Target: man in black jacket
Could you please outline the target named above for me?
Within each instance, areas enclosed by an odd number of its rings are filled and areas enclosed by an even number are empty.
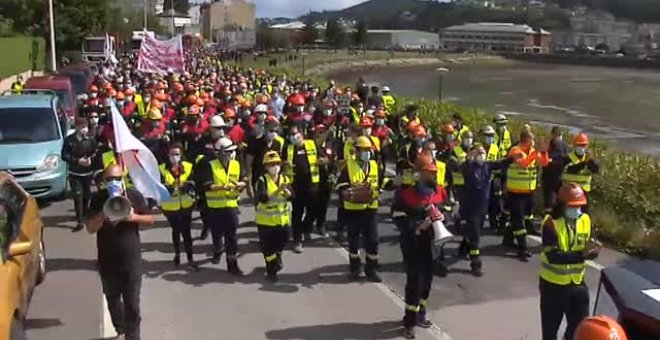
[[[84,228],[84,221],[90,202],[94,166],[98,152],[98,145],[94,137],[89,135],[88,121],[84,118],[78,117],[75,122],[75,133],[65,138],[63,145],[62,156],[63,160],[68,163],[70,184],[72,191],[77,224],[74,231],[78,231]]]

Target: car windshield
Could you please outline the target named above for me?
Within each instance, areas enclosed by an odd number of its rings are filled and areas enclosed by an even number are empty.
[[[105,51],[105,39],[88,39],[84,41],[83,51],[86,52],[90,52],[101,53]]]
[[[0,144],[11,144],[34,143],[56,140],[60,138],[60,134],[55,116],[51,108],[0,108]]]
[[[79,71],[80,72],[74,72],[67,74],[70,79],[72,83],[74,90],[74,91],[77,95],[80,94],[85,93],[87,85],[87,78],[83,72]]]

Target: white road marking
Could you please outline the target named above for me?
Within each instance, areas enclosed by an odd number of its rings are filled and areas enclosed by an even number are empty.
[[[399,307],[402,311],[405,310],[405,305],[404,298],[398,294],[395,290],[389,287],[383,283],[370,283],[374,285]],[[428,331],[435,339],[442,340],[453,340],[450,335],[441,330],[437,325],[433,324],[431,328],[428,329]],[[344,247],[336,245],[334,248],[339,254],[348,259],[349,253]]]
[[[116,337],[117,335],[112,322],[109,312],[106,299],[104,294],[101,295],[102,303],[101,319],[100,334],[102,339],[106,339]]]
[[[603,270],[605,267],[602,265],[590,260],[586,260],[588,261],[585,261],[586,265],[591,267],[599,271]],[[528,238],[539,243],[542,243],[542,241],[541,237],[533,235],[527,235]]]

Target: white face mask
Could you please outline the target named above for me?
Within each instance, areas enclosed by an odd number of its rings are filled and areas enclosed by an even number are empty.
[[[367,129],[363,129],[363,135],[366,136],[370,136],[372,131],[372,129],[370,128],[365,128]]]
[[[278,174],[280,173],[281,167],[280,165],[271,165],[266,168],[266,170],[270,175],[274,177]]]
[[[486,155],[484,154],[479,154],[475,157],[475,161],[480,164],[484,163],[486,160]]]
[[[92,92],[90,95],[91,98],[96,98],[98,94],[96,92]]]
[[[169,159],[172,164],[178,164],[181,160],[181,155],[171,155],[170,154]]]
[[[236,156],[236,151],[232,151],[229,153],[229,157],[231,160],[235,160]]]
[[[377,123],[375,124],[381,126],[385,124],[385,120],[381,118],[377,119],[376,119],[375,123]]]
[[[325,110],[324,111],[324,115],[326,116],[330,116],[332,113],[332,109],[327,109]]]

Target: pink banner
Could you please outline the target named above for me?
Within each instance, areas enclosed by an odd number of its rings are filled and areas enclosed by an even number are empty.
[[[185,70],[184,55],[183,50],[182,37],[179,35],[169,40],[158,40],[145,34],[141,44],[138,62],[138,70],[143,72],[150,73],[167,74],[169,70],[177,74],[183,74]]]

